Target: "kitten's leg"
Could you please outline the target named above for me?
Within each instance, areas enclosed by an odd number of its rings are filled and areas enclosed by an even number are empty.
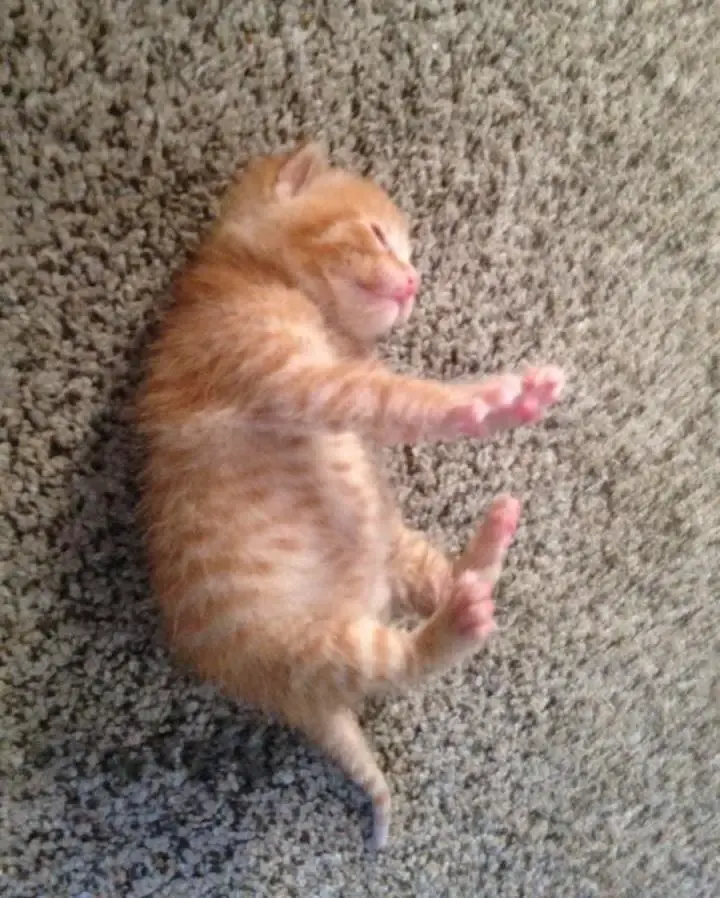
[[[494,585],[499,578],[505,555],[517,528],[520,506],[518,501],[508,496],[501,496],[494,500],[486,516],[480,523],[472,540],[461,556],[453,563],[419,532],[408,528],[399,520],[395,524],[390,562],[391,585],[394,601],[402,607],[408,607],[423,615],[430,615],[447,596],[455,579],[465,570],[474,570],[481,579]]]
[[[480,583],[475,574],[466,572],[459,579],[448,602],[423,626],[412,632],[384,626],[372,619],[326,622],[305,640],[299,658],[301,667],[295,680],[296,697],[284,713],[289,723],[307,734],[310,739],[329,754],[370,796],[374,814],[373,842],[379,849],[387,842],[391,800],[387,784],[353,712],[346,707],[339,709],[332,699],[326,709],[320,703],[308,711],[308,700],[321,701],[323,697],[344,695],[349,705],[363,696],[389,687],[408,684],[422,675],[447,666],[462,655],[472,651],[494,629],[489,585]]]
[[[254,425],[294,431],[353,430],[386,445],[427,440],[450,440],[465,437],[484,438],[499,429],[529,421],[558,398],[562,387],[562,373],[554,368],[536,369],[554,388],[540,390],[526,377],[510,374],[503,374],[474,383],[443,383],[400,376],[377,362],[308,363],[299,357],[294,343],[285,344],[279,339],[255,350],[252,359],[231,375],[224,369],[207,385],[210,392],[221,392],[231,403],[243,396],[243,406],[253,417]]]
[[[312,674],[305,670],[303,696],[286,715],[288,722],[305,733],[316,744],[325,750],[370,797],[373,808],[373,844],[380,849],[387,843],[391,808],[391,798],[388,786],[353,712],[348,708],[315,708],[309,712],[305,703],[309,694],[316,698],[323,695],[327,675],[336,681],[331,693],[345,693],[353,704],[359,696],[390,686],[408,684],[419,676],[447,666],[453,661],[475,649],[494,628],[489,584],[483,584],[473,572],[464,572],[456,583],[449,600],[425,625],[410,633],[381,625],[374,620],[365,619],[325,626],[316,645],[305,644],[313,659],[310,663]]]
[[[301,664],[302,672],[295,681],[306,695],[320,692],[331,682],[333,690],[346,696],[349,704],[367,695],[410,685],[431,674],[444,670],[466,655],[475,651],[495,628],[493,619],[494,607],[491,597],[492,586],[472,571],[464,571],[454,583],[447,599],[424,624],[411,631],[387,625],[368,617],[327,621],[306,638]]]
[[[518,500],[510,496],[503,495],[494,499],[486,515],[478,526],[472,539],[462,554],[453,564],[453,572],[456,577],[469,570],[473,571],[481,580],[494,586],[500,576],[507,551],[515,535],[519,521],[521,506]]]
[[[278,371],[255,384],[253,390],[263,392],[258,409],[261,413],[255,420],[255,426],[262,426],[264,419],[270,427],[305,430],[350,430],[366,435],[378,444],[387,445],[433,440],[450,440],[472,436],[481,437],[490,433],[484,423],[489,414],[509,408],[522,394],[522,379],[514,375],[501,375],[473,384],[447,384],[401,376],[374,362],[345,362],[324,366],[288,366],[287,371]]]
[[[369,795],[373,810],[373,828],[372,839],[374,847],[381,850],[386,844],[388,839],[391,809],[391,795],[385,778],[379,767],[355,714],[348,707],[330,710],[318,709],[311,719],[304,719],[299,727],[341,767],[349,777]]]
[[[325,622],[303,640],[300,656],[302,674],[294,684],[305,697],[312,696],[315,700],[324,694],[331,682],[330,695],[344,694],[351,703],[366,694],[401,685],[408,685],[423,676],[444,668],[477,649],[495,628],[491,591],[517,523],[519,504],[513,499],[502,497],[496,500],[459,563],[460,574],[448,588],[448,598],[425,624],[410,632],[385,626],[370,618]],[[319,708],[311,713],[298,711],[306,704],[302,701],[293,704],[289,719],[330,755],[371,797],[374,817],[373,840],[378,849],[387,843],[391,801],[389,789],[355,716],[349,708]],[[478,570],[462,569],[463,564],[477,566]]]
[[[519,502],[502,496],[494,504],[463,557],[458,561],[458,574],[448,590],[447,598],[427,621],[412,631],[384,625],[373,618],[337,618],[314,625],[300,642],[301,650],[300,664],[306,692],[317,689],[319,684],[330,682],[345,695],[356,697],[394,687],[408,685],[433,672],[448,667],[456,660],[478,648],[484,637],[494,631],[492,589],[516,527],[519,514]]]
[[[396,610],[409,609],[423,616],[430,616],[447,594],[453,581],[453,569],[450,560],[419,531],[407,527],[402,521],[398,519],[393,530],[391,550],[388,566],[393,604]]]

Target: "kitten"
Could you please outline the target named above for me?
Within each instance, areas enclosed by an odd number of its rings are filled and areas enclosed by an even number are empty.
[[[396,375],[372,357],[375,339],[408,318],[418,287],[405,220],[390,198],[373,183],[330,166],[321,150],[310,142],[289,154],[253,160],[233,181],[213,229],[176,282],[175,303],[154,346],[139,406],[139,421],[149,447],[143,502],[153,579],[172,645],[181,659],[223,689],[285,720],[327,751],[372,798],[375,842],[379,848],[387,841],[390,812],[389,788],[357,722],[356,709],[364,696],[412,684],[475,651],[494,628],[491,593],[518,522],[519,502],[507,496],[496,499],[463,556],[453,563],[402,522],[376,470],[371,447],[421,441],[486,437],[501,429],[537,420],[560,395],[564,377],[555,367],[535,368],[521,376],[506,374],[472,384],[446,384]],[[389,624],[392,611],[413,608],[426,620],[409,632]]]

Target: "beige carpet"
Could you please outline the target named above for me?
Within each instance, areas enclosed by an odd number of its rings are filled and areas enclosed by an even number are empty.
[[[720,895],[719,623],[720,541],[720,8],[711,2],[554,2],[431,0],[357,2],[6,0],[0,22],[2,300],[1,553],[0,893],[16,898],[289,896],[702,898]],[[372,706],[366,722],[395,792],[396,810],[390,850],[376,862],[362,850],[368,810],[362,795],[317,753],[178,673],[161,644],[133,516],[136,445],[125,415],[148,324],[162,305],[168,277],[207,222],[212,202],[235,165],[251,153],[284,145],[301,133],[324,136],[337,159],[374,171],[413,215],[425,290],[413,324],[386,349],[397,366],[447,377],[510,368],[526,360],[561,362],[571,375],[567,399],[547,423],[484,446],[471,444],[397,452],[391,465],[410,519],[456,548],[492,495],[509,488],[526,502],[524,521],[499,594],[502,631],[487,653],[419,693]]]

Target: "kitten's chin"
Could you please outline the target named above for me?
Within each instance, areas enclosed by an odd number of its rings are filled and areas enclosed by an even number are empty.
[[[389,300],[383,300],[378,304],[382,306],[382,311],[379,310],[378,318],[381,323],[382,331],[386,332],[394,328],[404,326],[409,320],[414,304],[413,300],[407,300],[401,303],[391,299]]]
[[[404,301],[402,304],[398,304],[395,324],[401,326],[407,324],[412,312],[414,305],[414,299]]]
[[[334,300],[344,327],[361,340],[372,341],[379,339],[394,328],[406,324],[411,314],[414,303],[414,296],[402,301],[362,289],[355,285],[340,282],[332,285],[334,289]]]
[[[374,302],[371,308],[367,310],[367,326],[373,330],[376,337],[380,337],[394,328],[406,324],[412,310],[412,302],[399,303],[391,299],[381,299]]]

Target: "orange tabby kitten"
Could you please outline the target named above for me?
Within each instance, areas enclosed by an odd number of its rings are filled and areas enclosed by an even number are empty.
[[[379,479],[370,446],[487,436],[500,429],[536,420],[561,394],[563,375],[553,366],[492,378],[473,385],[425,381],[394,374],[373,357],[373,341],[410,314],[418,286],[404,217],[375,184],[330,166],[318,147],[308,143],[290,154],[254,160],[233,182],[216,225],[177,282],[175,305],[153,350],[149,375],[140,402],[140,424],[149,444],[144,501],[152,572],[173,647],[186,662],[230,693],[284,719],[326,750],[370,794],[374,811],[374,842],[380,847],[387,841],[390,812],[389,788],[357,722],[356,709],[365,695],[413,683],[475,651],[494,627],[491,592],[517,524],[520,504],[509,496],[496,499],[464,555],[453,563],[403,523]],[[422,624],[410,632],[390,625],[391,612],[403,606],[426,616]]]

